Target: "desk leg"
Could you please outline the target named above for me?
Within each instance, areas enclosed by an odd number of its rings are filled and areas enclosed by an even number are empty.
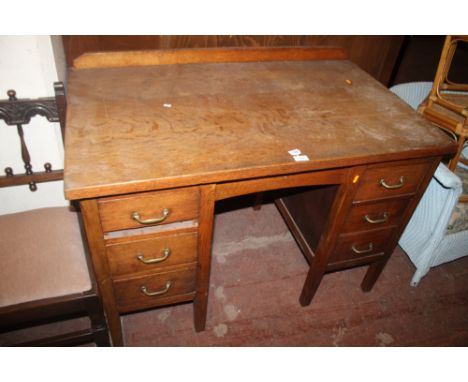
[[[117,311],[115,302],[113,294],[112,284],[110,279],[103,282],[99,287],[102,298],[110,335],[112,344],[112,346],[124,346],[121,321],[119,312]]]
[[[322,265],[315,264],[310,267],[301,293],[299,301],[302,306],[308,306],[316,292],[325,272],[325,268],[326,264]]]
[[[386,256],[385,258],[377,262],[371,264],[368,269],[361,284],[361,289],[365,292],[369,292],[372,288],[380,275],[382,272],[390,256]]]
[[[97,204],[96,200],[84,200],[80,203],[84,225],[86,233],[89,248],[98,286],[102,300],[107,320],[110,335],[113,346],[123,346],[123,340],[120,316],[117,310],[112,287],[111,281],[109,277],[109,271],[105,251],[105,246],[103,238],[103,234],[100,222]]]
[[[263,200],[263,196],[264,196],[263,192],[257,192],[255,196],[255,202],[254,200],[253,210],[260,210],[262,206]]]
[[[198,332],[205,330],[209,288],[209,284],[211,261],[211,254],[213,231],[215,196],[215,185],[200,186],[199,232],[198,248],[197,281],[197,289],[194,301],[194,320],[195,330]]]
[[[350,176],[361,175],[363,170],[361,167],[348,174],[348,181],[340,185],[339,189],[336,196],[329,213],[328,218],[324,232],[319,242],[307,275],[299,300],[301,305],[305,306],[309,305],[316,292],[325,272],[330,254],[334,248],[340,231],[348,212],[351,207],[353,199],[357,189],[357,184],[351,181]]]

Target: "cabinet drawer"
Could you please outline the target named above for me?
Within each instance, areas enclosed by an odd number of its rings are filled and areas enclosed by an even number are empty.
[[[137,239],[135,238],[126,238],[116,243],[112,242],[106,245],[107,254],[110,270],[112,275],[119,275],[156,270],[163,267],[195,262],[197,261],[197,232],[184,232],[186,233],[163,234],[155,236]]]
[[[378,230],[370,231],[359,234],[355,234],[343,236],[340,236],[336,247],[329,259],[329,263],[335,263],[363,259],[367,257],[374,257],[379,255],[383,255],[388,245],[394,231],[393,229],[385,229],[383,230]]]
[[[410,199],[408,198],[400,198],[380,202],[360,204],[353,206],[345,222],[342,232],[347,233],[377,229],[386,228],[391,226],[398,225],[407,206]]]
[[[371,167],[367,169],[362,178],[360,186],[355,197],[356,201],[366,200],[390,197],[406,194],[413,194],[417,189],[419,184],[429,169],[432,162],[425,161],[423,162],[411,162],[404,164],[381,167]]]
[[[120,312],[128,312],[183,301],[189,301],[193,299],[195,292],[195,284],[196,269],[194,265],[193,267],[148,275],[131,279],[119,280],[114,281],[113,286],[117,305]]]
[[[103,231],[106,232],[131,228],[138,228],[160,224],[164,224],[184,220],[196,219],[198,215],[198,206],[199,192],[197,187],[172,190],[160,191],[108,198],[99,199],[99,210]]]

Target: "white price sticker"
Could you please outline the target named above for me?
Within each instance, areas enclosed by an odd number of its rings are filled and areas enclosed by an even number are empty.
[[[304,161],[309,161],[309,157],[306,155],[296,155],[292,158],[294,158],[294,160],[299,162]]]
[[[293,150],[289,150],[288,153],[293,156],[296,156],[301,154],[301,151],[298,149],[291,149]]]

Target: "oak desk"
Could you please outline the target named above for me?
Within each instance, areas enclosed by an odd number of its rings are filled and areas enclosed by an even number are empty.
[[[118,53],[90,55],[79,58],[69,76],[65,160],[65,194],[68,199],[80,201],[87,238],[114,345],[122,345],[120,314],[183,301],[193,301],[195,327],[198,332],[205,328],[209,280],[214,207],[217,200],[268,190],[295,189],[277,198],[277,205],[310,263],[310,269],[299,301],[305,306],[310,302],[325,272],[366,264],[370,265],[362,285],[368,291],[377,279],[442,156],[454,153],[455,146],[445,134],[425,121],[384,87],[349,61],[339,49],[298,49],[249,49],[200,51]],[[309,160],[297,161],[289,152],[298,148]]]

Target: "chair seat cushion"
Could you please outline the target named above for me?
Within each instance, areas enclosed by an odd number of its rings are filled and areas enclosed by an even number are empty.
[[[88,291],[91,289],[91,285],[77,213],[70,211],[68,207],[51,207],[0,216],[0,308],[21,303]]]
[[[459,202],[455,207],[449,222],[447,229],[447,234],[451,234],[463,231],[468,230],[468,203],[463,203]]]
[[[450,219],[447,230],[447,234],[451,234],[462,231],[468,230],[468,203],[463,203],[459,202],[456,206]],[[468,195],[468,170],[460,166],[455,169],[455,173],[459,176],[462,181],[463,187],[463,195]]]
[[[467,167],[460,165],[456,167],[454,172],[455,172],[456,175],[459,176],[462,182],[463,193],[464,195],[468,195],[468,167]]]

